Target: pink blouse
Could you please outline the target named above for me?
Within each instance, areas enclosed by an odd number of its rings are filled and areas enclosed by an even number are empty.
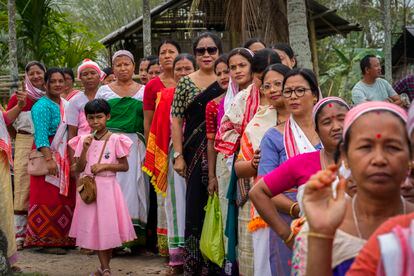
[[[313,152],[301,154],[289,159],[284,162],[279,166],[264,177],[263,179],[266,184],[274,196],[279,194],[292,188],[300,186],[306,183],[312,175],[321,170],[320,151],[315,151]]]

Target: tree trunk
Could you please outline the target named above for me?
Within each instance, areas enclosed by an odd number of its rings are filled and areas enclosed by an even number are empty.
[[[298,66],[306,68],[312,69],[311,54],[309,42],[308,28],[307,21],[307,17],[306,0],[288,0],[287,3],[287,12],[289,35],[290,45],[291,45],[296,55]]]
[[[391,29],[391,5],[390,0],[384,0],[384,10],[383,8],[384,16],[384,48],[383,48],[385,64],[385,78],[388,82],[392,83],[392,44],[391,40],[392,36]]]
[[[151,17],[150,0],[143,0],[143,46],[144,52],[143,50],[144,57],[147,56],[151,55],[152,50],[151,43]]]
[[[9,50],[9,57],[10,75],[12,83],[10,89],[10,95],[16,90],[18,89],[18,70],[17,55],[16,32],[16,26],[15,15],[16,13],[15,0],[8,0],[8,28]]]
[[[363,27],[364,38],[365,38],[368,44],[368,47],[374,47],[375,49],[375,42],[371,32],[370,23],[370,18],[367,16],[358,16],[361,18],[360,22]],[[373,6],[372,1],[370,0],[363,0],[359,1],[359,7],[360,11],[357,12],[360,13],[364,14],[364,13],[368,8]],[[365,47],[365,42],[360,45],[361,48]]]

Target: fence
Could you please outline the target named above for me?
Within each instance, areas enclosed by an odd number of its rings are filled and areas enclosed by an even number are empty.
[[[10,97],[10,88],[12,84],[12,83],[11,79],[9,75],[0,75],[0,104],[3,106],[7,105],[7,103]],[[74,86],[78,89],[82,89],[82,87],[81,83],[79,79],[75,79],[75,81]],[[24,74],[19,74],[19,79],[18,83],[19,89],[22,89],[21,84],[24,77]],[[136,81],[138,81],[138,75],[134,75],[133,78]]]
[[[9,99],[10,94],[10,88],[12,84],[12,82],[10,76],[11,75],[0,75],[0,102],[2,106],[6,105]],[[19,74],[19,79],[18,84],[20,90],[21,88],[21,83],[23,79],[24,75],[25,74]]]

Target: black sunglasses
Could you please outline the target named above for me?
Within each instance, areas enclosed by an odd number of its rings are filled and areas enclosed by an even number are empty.
[[[217,53],[218,49],[217,47],[208,47],[204,48],[204,47],[202,48],[196,48],[195,51],[196,55],[200,56],[204,55],[206,51],[207,51],[209,55],[213,55]]]

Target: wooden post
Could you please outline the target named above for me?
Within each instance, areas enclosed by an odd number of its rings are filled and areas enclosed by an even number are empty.
[[[111,68],[113,64],[112,63],[112,59],[113,53],[112,49],[113,45],[111,45],[108,47],[109,55],[109,60],[108,65],[109,63]]]
[[[383,48],[385,64],[385,78],[389,83],[393,83],[392,78],[392,45],[391,38],[392,34],[391,29],[391,5],[390,0],[384,0],[384,11],[383,9],[384,17],[384,48]]]
[[[15,0],[8,0],[8,18],[9,46],[9,62],[10,70],[11,84],[9,92],[11,96],[11,94],[18,89],[18,64],[17,60],[16,27],[15,13],[16,14]]]
[[[152,50],[151,43],[151,16],[150,1],[148,0],[143,0],[143,50],[144,48],[143,55],[145,57],[151,55]]]
[[[309,35],[307,19],[307,15],[306,0],[288,0],[287,3],[287,14],[288,24],[289,38],[290,44],[296,54],[297,62],[299,67],[312,68],[312,56],[310,48]]]
[[[231,49],[238,47],[240,46],[238,46],[240,43],[239,38],[239,34],[237,32],[233,31],[229,31],[231,30],[227,31],[230,33],[231,45]]]
[[[316,31],[315,26],[314,19],[310,19],[310,36],[311,52],[312,56],[313,70],[317,77],[319,77],[319,68],[318,61],[317,46],[317,42]]]

